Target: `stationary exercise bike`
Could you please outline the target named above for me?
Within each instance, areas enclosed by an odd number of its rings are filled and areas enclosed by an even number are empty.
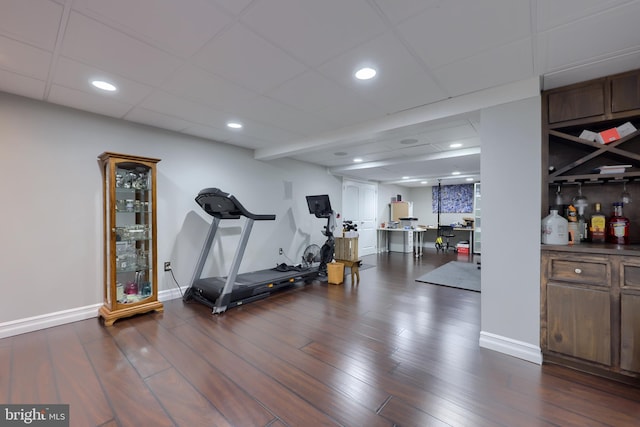
[[[317,195],[313,196],[306,196],[309,212],[319,218],[327,218],[327,224],[323,228],[322,234],[328,238],[323,245],[320,252],[320,264],[318,268],[318,275],[327,275],[327,264],[332,262],[334,257],[335,245],[334,231],[336,226],[336,216],[331,207],[328,195]]]

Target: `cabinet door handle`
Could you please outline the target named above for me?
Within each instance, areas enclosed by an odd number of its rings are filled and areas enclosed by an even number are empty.
[[[583,271],[579,268],[577,268],[574,270],[576,274],[581,274],[582,272]]]

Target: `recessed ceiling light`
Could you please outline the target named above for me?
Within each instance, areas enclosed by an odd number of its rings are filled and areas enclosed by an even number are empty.
[[[474,181],[474,178],[470,177],[466,178],[466,181]]]
[[[428,183],[428,181],[421,181],[420,184],[424,184],[423,185]]]
[[[407,176],[403,176],[402,179],[405,180],[409,179],[411,177]]]
[[[353,162],[358,163],[362,162],[364,160],[361,158],[355,158],[354,157]]]
[[[240,129],[244,126],[241,123],[237,122],[228,122],[227,125],[227,127],[234,129]]]
[[[462,143],[452,143],[451,145],[450,143],[450,148],[457,148],[462,147]]]
[[[373,78],[378,73],[375,69],[367,67],[365,67],[360,69],[355,73],[355,77],[360,80],[367,80]]]
[[[462,173],[458,171],[454,171],[453,173],[452,171],[452,175],[459,175]]]
[[[105,81],[99,80],[92,80],[91,83],[93,86],[104,91],[112,92],[117,90],[117,87],[111,83]]]
[[[413,138],[408,138],[400,141],[400,144],[404,145],[408,145],[413,144],[418,142],[418,140]]]

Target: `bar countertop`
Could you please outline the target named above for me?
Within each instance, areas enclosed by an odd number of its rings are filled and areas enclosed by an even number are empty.
[[[541,244],[541,251],[558,251],[570,253],[600,254],[615,255],[640,256],[640,244],[620,245],[608,243],[600,244],[602,243],[579,243],[581,244],[567,245],[553,245]]]

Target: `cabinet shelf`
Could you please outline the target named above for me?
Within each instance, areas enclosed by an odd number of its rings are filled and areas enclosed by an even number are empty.
[[[640,154],[630,150],[634,149],[640,150],[640,147],[629,146],[629,150],[618,147],[629,142],[637,144],[640,140],[640,131],[636,131],[609,144],[602,144],[577,137],[569,133],[553,130],[548,130],[549,137],[555,137],[558,144],[565,143],[571,144],[576,148],[572,153],[570,147],[564,151],[578,157],[549,174],[548,178],[549,182],[578,181],[596,181],[622,177],[635,177],[640,176],[640,172],[632,171],[612,174],[590,173],[581,173],[567,174],[567,172],[572,171],[584,165],[591,165],[586,168],[592,170],[597,166],[592,162],[597,161],[601,163],[612,163],[619,164],[630,163],[634,166],[640,165]],[[557,156],[556,160],[560,159],[563,154]],[[605,164],[598,164],[599,167]]]

